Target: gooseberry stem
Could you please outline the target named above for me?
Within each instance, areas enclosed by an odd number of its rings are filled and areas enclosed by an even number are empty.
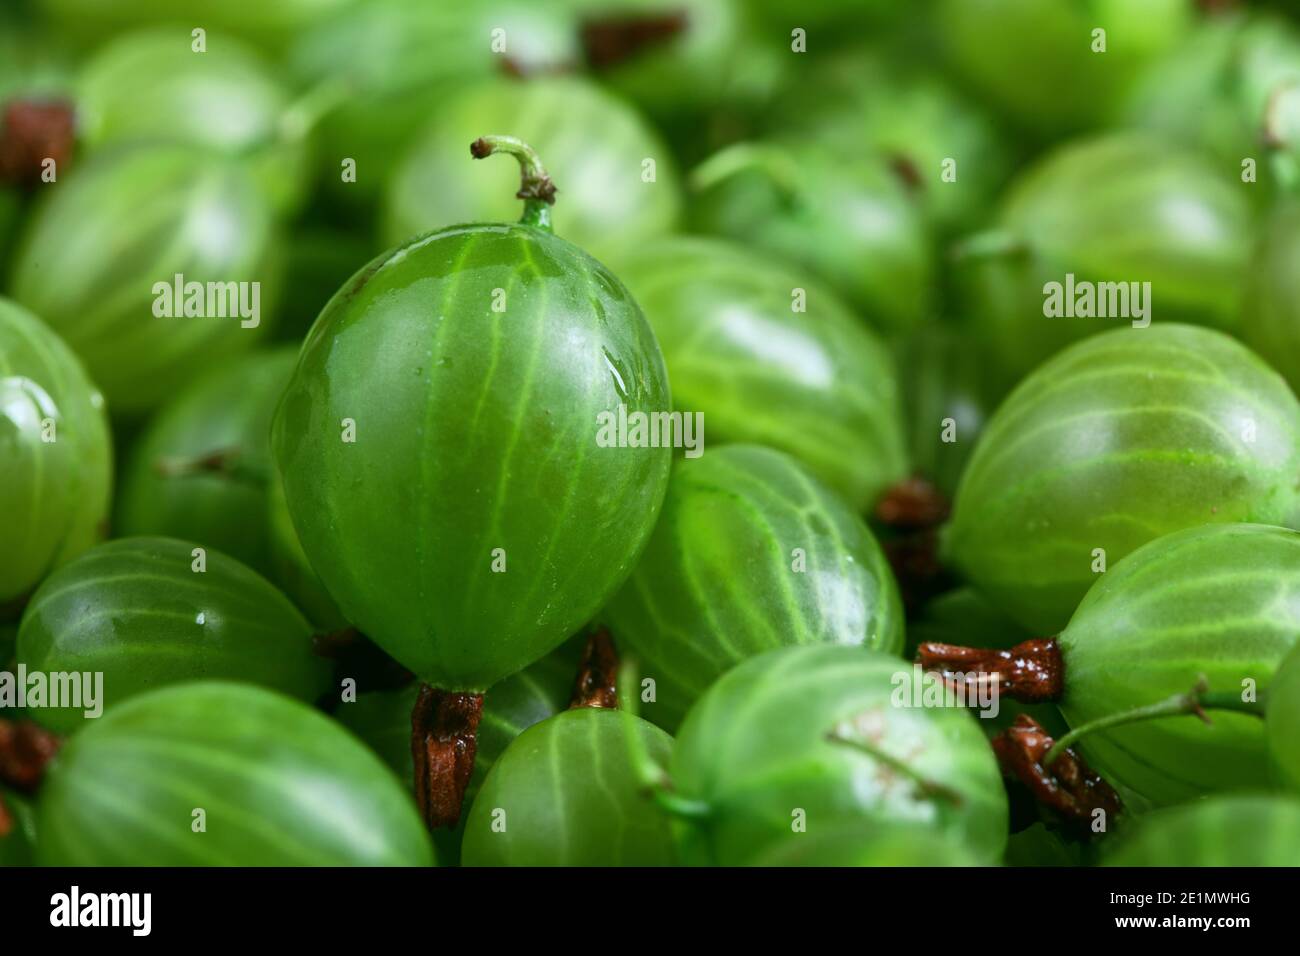
[[[36,790],[43,779],[46,767],[56,754],[62,744],[62,738],[28,720],[13,721],[0,719],[0,782],[17,790],[30,793]]]
[[[482,714],[483,696],[479,694],[447,692],[421,683],[412,713],[411,747],[414,765],[414,783],[416,800],[427,827],[432,831],[444,827],[454,827],[459,820],[466,791],[473,771],[477,747],[477,729]]]
[[[754,171],[766,174],[781,193],[787,199],[797,194],[800,180],[799,170],[787,153],[769,144],[749,143],[740,143],[721,150],[698,165],[689,176],[689,184],[694,192],[703,192],[724,181],[744,172]]]
[[[290,103],[280,116],[276,128],[277,137],[282,142],[295,143],[305,139],[325,117],[344,102],[353,89],[351,84],[339,77],[332,77],[315,84]]]
[[[858,750],[902,776],[913,782],[924,798],[939,799],[959,807],[964,800],[959,792],[945,785],[929,779],[902,760],[860,737],[848,736],[833,730],[825,735],[828,741]]]
[[[710,816],[713,808],[707,803],[678,794],[667,769],[659,764],[651,757],[634,719],[625,722],[625,737],[631,766],[645,793],[663,812],[680,819],[701,820]],[[635,719],[639,714],[639,677],[635,659],[629,658],[624,660],[618,670],[617,686],[623,689],[622,696],[618,698],[618,706]]]
[[[1228,710],[1252,714],[1263,719],[1265,706],[1262,700],[1243,701],[1238,694],[1209,692],[1208,681],[1203,674],[1189,692],[1175,695],[1159,702],[1104,716],[1072,730],[1056,741],[1043,758],[1043,767],[1050,767],[1068,747],[1089,734],[1118,726],[1164,717],[1194,714],[1208,724],[1212,722],[1205,712],[1210,709]]]
[[[520,165],[521,185],[515,196],[524,200],[524,210],[520,223],[552,232],[550,206],[555,203],[556,187],[543,166],[537,152],[529,145],[516,137],[499,135],[490,135],[478,138],[470,146],[471,155],[476,159],[482,159],[497,153],[505,153],[514,157]]]
[[[269,485],[271,477],[270,470],[264,466],[249,462],[239,447],[231,447],[193,456],[171,456],[157,459],[154,464],[155,473],[162,478],[192,477],[199,475],[208,475],[224,477],[265,489]]]
[[[617,708],[619,703],[617,690],[619,665],[618,655],[607,628],[601,627],[591,634],[586,644],[568,708],[575,709],[586,707],[601,708]]]

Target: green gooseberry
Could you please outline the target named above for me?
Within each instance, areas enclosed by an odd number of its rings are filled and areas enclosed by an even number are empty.
[[[805,835],[801,839],[785,841],[754,860],[752,865],[767,867],[973,867],[981,864],[966,848],[922,826],[898,824],[865,830],[857,825]]]
[[[222,681],[203,681],[154,690],[123,704],[71,737],[48,768],[37,805],[37,861],[45,866],[426,866],[435,863],[431,843],[409,796],[379,759],[338,724],[302,703],[261,688]],[[203,813],[203,830],[196,826],[198,811]]]
[[[506,67],[524,76],[543,75],[574,67],[581,57],[572,20],[556,0],[461,0],[455,3],[431,3],[424,0],[369,0],[352,4],[313,25],[293,46],[289,57],[292,70],[307,85],[333,79],[344,81],[354,94],[321,122],[320,136],[325,184],[341,199],[360,211],[378,201],[400,160],[432,116],[446,110],[464,87],[499,75]],[[355,162],[355,180],[343,180],[339,164],[347,158]],[[475,128],[470,139],[483,131]]]
[[[227,0],[186,0],[182,13],[174,0],[49,0],[36,0],[36,5],[61,32],[89,44],[102,40],[107,35],[138,27],[173,22],[191,29],[197,24],[208,30],[236,35],[271,51],[281,50],[315,22],[350,6],[371,0],[272,0],[268,2],[231,3]]]
[[[31,218],[11,276],[13,297],[42,316],[73,348],[103,390],[115,414],[136,415],[154,407],[213,364],[252,346],[270,323],[279,264],[275,221],[251,175],[233,160],[215,158],[192,146],[142,144],[99,153],[55,186]],[[219,284],[225,308],[212,295],[216,315],[185,315],[189,293],[173,296],[178,274],[184,283]],[[259,290],[259,315],[244,319],[232,291],[247,290],[243,302],[251,307],[253,290]]]
[[[961,707],[904,706],[898,690],[916,680],[932,688],[935,677],[914,675],[913,667],[888,654],[859,647],[800,646],[770,651],[741,663],[718,680],[692,708],[675,739],[670,775],[672,787],[662,798],[674,808],[676,844],[683,863],[731,866],[748,864],[812,838],[857,828],[865,838],[903,823],[922,826],[966,851],[982,864],[1000,860],[1007,839],[1008,805],[997,763],[973,717]]]
[[[1265,733],[1275,777],[1287,790],[1300,793],[1300,646],[1290,651],[1279,666],[1267,690]]]
[[[1005,866],[1028,867],[1048,866],[1055,867],[1084,866],[1088,853],[1086,847],[1075,841],[1067,841],[1059,831],[1050,828],[1039,822],[1009,836],[1007,851],[1003,862]]]
[[[671,755],[672,739],[658,727],[617,709],[583,707],[559,713],[527,728],[501,754],[486,777],[467,819],[462,850],[463,866],[665,866],[674,863],[670,824],[642,787],[629,737],[634,735],[651,759],[663,765]]]
[[[1145,329],[1122,329],[1096,335],[1061,352],[1024,380],[990,419],[962,478],[944,544],[945,556],[984,594],[1031,632],[1041,635],[1060,632],[1098,573],[1150,540],[1179,529],[1214,522],[1289,524],[1297,505],[1296,474],[1300,472],[1300,405],[1282,380],[1253,353],[1221,332],[1164,322]]]
[[[1151,813],[1137,822],[1132,832],[1118,837],[1115,848],[1103,857],[1107,866],[1138,867],[1294,867],[1300,856],[1300,801],[1289,797],[1258,795],[1243,795],[1208,799]]]
[[[1047,136],[1100,125],[1118,114],[1123,97],[1146,67],[1183,42],[1195,20],[1195,0],[1084,0],[1062,4],[1059,0],[941,0],[929,19],[954,68],[994,105],[1035,134]]]
[[[612,273],[551,231],[546,195],[551,182],[531,148],[510,137],[487,137],[475,143],[476,156],[502,150],[518,157],[524,171],[525,213],[522,223],[455,226],[410,241],[367,265],[331,301],[313,327],[273,424],[272,444],[294,525],[310,562],[347,619],[425,682],[446,691],[478,693],[541,657],[590,619],[629,574],[653,527],[668,481],[671,453],[668,447],[602,447],[597,438],[602,417],[667,412],[671,401],[659,346],[633,298]]]
[[[1247,14],[1222,14],[1206,18],[1183,44],[1145,72],[1126,103],[1125,119],[1132,124],[1154,129],[1196,145],[1218,157],[1228,169],[1239,170],[1247,158],[1260,160],[1256,173],[1265,196],[1300,185],[1300,71],[1300,30],[1277,13],[1254,12]]]
[[[1070,727],[1079,733],[1084,756],[1103,776],[1161,806],[1215,791],[1261,789],[1271,782],[1264,722],[1252,710],[1245,697],[1251,685],[1266,690],[1283,659],[1300,638],[1300,619],[1284,599],[1300,582],[1300,533],[1281,528],[1246,524],[1214,524],[1168,534],[1140,548],[1098,578],[1057,640],[1065,687],[1058,704]],[[1201,701],[1213,709],[1209,725],[1190,712],[1186,698],[1202,678],[1213,697]],[[1161,706],[1147,719],[1083,728],[1152,706]]]
[[[219,552],[174,539],[141,537],[119,539],[94,547],[49,576],[34,595],[23,616],[17,640],[16,661],[30,674],[102,674],[102,696],[94,703],[108,713],[142,692],[166,685],[199,679],[238,679],[310,701],[326,691],[331,676],[328,662],[314,654],[310,625],[282,593],[245,565]],[[53,731],[67,733],[86,723],[86,706],[36,706],[29,701],[29,714]]]
[[[864,521],[788,456],[761,446],[725,445],[697,458],[676,462],[658,523],[635,571],[602,614],[622,652],[632,652],[655,687],[654,701],[645,705],[645,716],[672,732],[690,707],[727,669],[764,651],[782,646],[819,644],[860,645],[898,654],[903,646],[903,614],[898,589],[883,553]]]
[[[36,834],[34,809],[27,798],[6,788],[0,788],[0,818],[7,812],[9,818],[8,833],[0,832],[0,868],[33,866]]]
[[[508,131],[536,147],[561,186],[561,201],[555,213],[556,228],[573,243],[604,261],[621,249],[636,248],[645,240],[672,231],[680,215],[680,186],[671,155],[654,130],[636,112],[590,82],[577,77],[553,77],[526,82],[494,81],[461,92],[440,106],[434,120],[401,161],[386,190],[384,236],[394,246],[428,231],[480,219],[508,219],[514,198],[509,170],[495,164],[469,165],[464,160],[464,145],[485,131]],[[654,162],[654,179],[643,179],[647,160]]]
[[[5,529],[5,545],[0,551],[0,621],[12,615],[45,575],[98,541],[105,532],[112,485],[111,442],[101,394],[69,347],[33,314],[9,300],[0,297],[0,493],[0,526]]]
[[[1256,220],[1247,187],[1188,148],[1139,132],[1123,132],[1072,142],[1047,155],[1013,184],[993,229],[967,239],[958,251],[957,282],[967,300],[976,333],[986,339],[1002,374],[1014,381],[1070,342],[1109,328],[1163,322],[1184,322],[1234,331],[1239,327],[1244,290],[1256,236]]]
[[[79,143],[93,152],[114,144],[139,140],[188,142],[219,153],[248,159],[255,176],[279,209],[289,213],[300,207],[310,185],[307,149],[301,138],[286,135],[281,125],[290,107],[289,95],[272,74],[269,66],[252,50],[233,38],[209,33],[203,52],[195,52],[189,27],[154,27],[121,35],[99,49],[81,71],[74,91]]]
[[[183,539],[227,553],[265,576],[273,577],[268,510],[267,474],[271,470],[269,436],[271,417],[294,368],[297,349],[288,347],[251,353],[206,374],[174,398],[153,417],[132,451],[124,474],[115,517],[115,533],[123,536],[156,535]],[[194,465],[210,458],[211,472]]]
[[[728,237],[805,267],[835,288],[877,328],[890,332],[909,328],[929,315],[935,271],[934,255],[922,213],[905,182],[885,158],[869,155],[842,156],[820,143],[747,142],[728,146],[692,171],[691,221],[698,231]]]
[[[280,476],[274,469],[266,486],[268,514],[269,555],[272,571],[269,576],[278,584],[312,622],[326,632],[334,632],[347,627],[348,622],[312,567],[303,549],[293,525]]]
[[[931,227],[942,234],[953,234],[986,221],[995,195],[1011,174],[1011,156],[994,122],[980,107],[942,77],[903,62],[889,47],[855,47],[818,57],[803,82],[788,85],[771,109],[771,130],[788,136],[793,135],[830,147],[841,157],[859,156],[865,148],[884,157],[901,176]],[[802,8],[790,18],[804,22]]]
[[[619,263],[618,272],[649,319],[667,363],[676,408],[686,414],[701,413],[711,441],[764,444],[793,455],[856,508],[869,508],[884,490],[907,474],[898,384],[889,350],[829,291],[740,245],[702,238],[671,238],[649,244]]]
[[[1281,204],[1272,212],[1264,228],[1251,270],[1242,319],[1242,337],[1287,379],[1293,390],[1300,388],[1300,202],[1290,201]]]

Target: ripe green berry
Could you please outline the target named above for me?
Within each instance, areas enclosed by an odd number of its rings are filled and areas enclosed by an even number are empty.
[[[601,414],[668,411],[668,382],[654,336],[629,292],[599,263],[551,232],[544,199],[529,198],[523,223],[456,226],[413,240],[367,265],[327,306],[304,344],[302,356],[274,421],[272,442],[291,515],[306,554],[345,617],[425,682],[446,690],[479,692],[544,655],[588,621],[626,578],[649,535],[666,489],[671,453],[668,447],[601,447],[597,440]],[[482,145],[517,152],[533,189],[550,182],[531,148],[493,137]]]
[[[201,377],[154,416],[132,450],[118,499],[114,533],[121,536],[154,535],[179,538],[229,554],[265,576],[273,577],[268,525],[269,430],[273,412],[293,370],[297,350],[289,347],[246,355]],[[222,458],[212,472],[188,472],[191,462],[213,456]]]
[[[1177,47],[1191,27],[1195,17],[1194,0],[1085,0],[1063,4],[1053,0],[942,0],[932,19],[940,43],[957,69],[975,88],[1023,127],[1038,134],[1055,134],[1095,126],[1114,117],[1124,96],[1146,67]]]
[[[337,724],[307,706],[267,690],[241,684],[207,681],[164,688],[139,696],[88,725],[68,740],[48,770],[37,807],[38,863],[59,866],[345,866],[424,866],[434,863],[431,845],[409,796],[379,759]]]
[[[695,195],[691,208],[693,223],[699,231],[725,236],[804,267],[837,290],[878,329],[890,331],[912,327],[929,312],[934,269],[930,242],[920,210],[900,175],[882,157],[850,162],[820,144],[754,143],[732,145],[709,159],[691,174]]]
[[[331,674],[327,662],[313,653],[309,625],[283,594],[243,564],[214,550],[196,559],[193,544],[166,538],[125,538],[95,547],[47,577],[28,605],[18,635],[16,658],[31,673],[89,672],[103,674],[103,706],[108,712],[143,690],[200,678],[240,679],[310,701],[325,691]],[[53,730],[66,733],[83,724],[85,707],[46,707],[28,713]]]
[[[260,56],[236,39],[215,33],[207,36],[205,52],[195,53],[188,28],[154,27],[122,35],[99,49],[79,74],[75,95],[79,142],[93,152],[115,144],[142,140],[187,142],[248,161],[255,177],[280,210],[293,211],[301,204],[310,183],[307,151],[302,141],[283,138],[278,125],[290,105],[289,97]]]
[[[11,287],[17,300],[42,316],[76,352],[105,393],[114,414],[138,415],[157,405],[192,381],[196,374],[254,344],[270,323],[278,265],[274,255],[277,237],[272,214],[250,174],[234,161],[213,157],[193,146],[141,144],[97,154],[50,188],[46,201],[33,213],[14,265]],[[182,315],[185,301],[171,303],[176,316],[160,315],[159,283],[174,286],[178,273],[186,283],[261,282],[259,325],[245,328],[235,305],[227,307],[228,317]]]
[[[754,861],[754,865],[768,867],[805,866],[816,867],[971,867],[979,865],[979,861],[965,847],[921,825],[899,824],[866,829],[859,826],[845,826],[839,829],[804,835],[801,839],[786,841]]]
[[[1300,802],[1293,798],[1261,796],[1221,797],[1162,810],[1144,817],[1136,823],[1134,830],[1119,837],[1115,849],[1103,858],[1107,865],[1125,867],[1146,866],[1169,867],[1294,867],[1300,856]]]
[[[1127,122],[1157,130],[1197,146],[1214,155],[1226,169],[1241,170],[1246,159],[1257,161],[1254,190],[1269,198],[1295,186],[1300,168],[1300,98],[1295,87],[1300,79],[1300,31],[1283,16],[1256,11],[1245,13],[1220,13],[1206,18],[1179,48],[1146,72],[1131,94],[1125,110]]]
[[[637,774],[628,737],[635,733],[652,760],[666,764],[671,751],[672,738],[653,725],[618,710],[584,707],[560,713],[530,727],[516,738],[494,764],[476,798],[465,826],[462,861],[465,866],[659,866],[673,863],[673,843],[668,820],[645,791]]]
[[[1167,532],[1207,523],[1243,521],[1287,525],[1298,507],[1295,475],[1300,472],[1300,405],[1280,377],[1252,352],[1219,332],[1159,322],[1148,329],[1122,329],[1094,336],[1062,352],[1025,379],[989,421],[960,484],[946,543],[947,555],[975,586],[1036,635],[1059,633],[1098,574],[1141,545]]]
[[[987,339],[1004,374],[1013,381],[1068,344],[1093,333],[1138,322],[1184,322],[1234,331],[1239,324],[1246,277],[1257,236],[1250,187],[1192,150],[1147,134],[1123,132],[1070,143],[1049,154],[1013,183],[993,231],[969,239],[961,248],[958,278],[980,337]],[[1098,284],[1092,306],[1088,305],[1083,283]]]
[[[464,155],[465,145],[485,132],[508,132],[528,142],[543,156],[561,191],[554,215],[556,231],[602,261],[673,229],[679,217],[681,188],[671,155],[654,130],[634,111],[596,86],[579,78],[549,78],[521,84],[499,81],[466,90],[440,104],[427,131],[416,141],[392,176],[385,198],[385,239],[394,246],[422,234],[467,222],[510,219],[516,203],[509,164],[469,164]],[[646,181],[646,160],[654,161],[654,179]]]
[[[1291,201],[1279,205],[1266,224],[1250,277],[1242,320],[1242,338],[1283,375],[1294,390],[1300,387],[1300,203]]]
[[[1286,788],[1294,792],[1300,792],[1300,646],[1290,652],[1279,666],[1267,689],[1265,736],[1276,778]]]
[[[795,456],[857,508],[868,508],[885,488],[907,475],[897,379],[891,357],[883,344],[828,290],[736,244],[697,238],[673,238],[650,244],[620,264],[619,272],[648,317],[665,357],[677,410],[703,414],[707,442],[743,442],[767,445]]]
[[[1066,687],[1058,705],[1072,728],[1187,693],[1204,677],[1211,692],[1240,701],[1266,693],[1282,660],[1300,639],[1300,619],[1281,598],[1300,587],[1300,533],[1280,528],[1251,525],[1211,525],[1167,535],[1134,552],[1098,579],[1059,638]],[[1081,744],[1089,763],[1111,780],[1158,804],[1170,804],[1209,792],[1267,787],[1271,779],[1264,722],[1252,714],[1212,709],[1210,724],[1189,713],[1130,723],[1086,735]]]
[[[45,575],[95,543],[105,531],[112,479],[110,438],[101,394],[69,347],[33,314],[7,299],[0,298],[0,483],[0,527],[4,528],[4,545],[0,550],[0,621],[13,615]]]
[[[676,739],[671,767],[672,794],[684,808],[673,828],[682,862],[740,866],[792,848],[805,838],[819,838],[854,827],[865,835],[898,824],[919,824],[985,862],[1000,860],[1007,836],[1007,799],[997,764],[973,716],[960,707],[896,706],[896,687],[911,680],[912,667],[891,656],[862,648],[817,646],[776,649],[744,662],[717,681],[689,713]],[[829,740],[832,733],[849,742]]]
[[[634,573],[603,614],[621,651],[636,656],[643,676],[655,682],[654,701],[645,703],[644,715],[671,732],[697,698],[727,669],[766,650],[798,644],[863,645],[897,654],[903,647],[903,613],[897,587],[883,553],[863,521],[788,456],[759,446],[727,445],[676,463],[659,522]]]

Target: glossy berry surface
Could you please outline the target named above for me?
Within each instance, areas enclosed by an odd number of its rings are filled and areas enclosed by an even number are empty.
[[[1126,867],[1294,867],[1300,856],[1300,799],[1262,796],[1220,797],[1153,813],[1137,821],[1131,834],[1124,834],[1117,848],[1104,860],[1108,865]]]
[[[905,476],[907,468],[896,371],[886,347],[836,296],[804,275],[736,244],[699,238],[672,238],[648,245],[619,263],[619,273],[648,317],[663,351],[672,385],[674,406],[683,412],[703,414],[706,442],[763,443],[794,455],[856,507],[867,508],[888,485]]]
[[[649,535],[667,484],[670,448],[598,446],[598,414],[665,411],[670,407],[667,381],[654,337],[631,296],[617,279],[578,248],[538,227],[520,224],[460,226],[422,237],[370,263],[330,302],[308,336],[300,361],[274,421],[273,448],[294,522],[306,555],[347,618],[420,678],[438,687],[478,692],[539,658],[584,624],[626,577]]]
[[[1119,132],[1066,143],[1016,178],[1003,200],[994,235],[1001,248],[972,252],[959,269],[963,300],[1011,381],[1070,343],[1094,333],[1141,322],[1183,322],[1234,331],[1239,327],[1244,288],[1255,241],[1255,215],[1249,187],[1193,150],[1150,134]],[[1128,294],[1128,302],[1094,303],[1089,317],[1078,303],[1082,283],[1119,283]],[[1061,284],[1060,308],[1048,315],[1048,283]],[[1133,281],[1147,311],[1140,315]],[[1074,295],[1067,295],[1066,282],[1073,282]],[[967,247],[977,251],[978,236]]]
[[[1300,472],[1300,405],[1280,377],[1256,355],[1222,333],[1159,322],[1150,328],[1118,330],[1089,338],[1055,357],[1026,378],[990,419],[960,483],[946,543],[948,555],[977,588],[1038,636],[1058,633],[1096,577],[1101,548],[1107,568],[1144,543],[1172,531],[1203,524],[1242,521],[1286,525],[1297,508],[1296,474]]]
[[[131,700],[70,739],[49,771],[38,803],[38,862],[42,865],[85,866],[169,865],[174,866],[425,866],[433,863],[433,851],[412,802],[388,769],[358,741],[318,712],[276,693],[244,685],[214,681],[164,688]]]
[[[887,654],[854,647],[799,647],[774,650],[742,663],[718,680],[691,710],[677,735],[670,772],[676,793],[704,808],[700,815],[674,824],[682,862],[740,866],[797,845],[801,839],[853,827],[867,836],[878,827],[918,823],[987,862],[1000,858],[1007,837],[1007,799],[996,762],[973,716],[963,708],[905,707],[894,705],[895,683],[909,679],[913,666]],[[915,780],[854,747],[826,739],[833,731],[867,742],[887,757],[901,760],[932,785],[950,790],[947,797],[926,793]]]
[[[4,605],[24,599],[46,574],[98,541],[105,534],[112,479],[111,444],[102,395],[69,347],[32,313],[0,297],[0,527],[4,528],[0,557],[0,620],[13,614]]]
[[[691,176],[696,189],[691,206],[692,223],[698,231],[729,237],[798,265],[837,290],[877,329],[892,331],[913,326],[929,312],[934,268],[929,238],[924,230],[922,213],[903,179],[882,159],[843,164],[834,152],[818,146],[757,142],[734,145],[708,159]]]
[[[602,614],[620,650],[637,658],[642,676],[655,681],[655,700],[643,704],[642,715],[671,731],[676,727],[691,704],[730,667],[766,650],[793,645],[826,644],[861,645],[898,654],[903,646],[903,615],[897,587],[881,549],[863,521],[790,457],[760,446],[727,445],[676,463],[660,518],[636,571]]]
[[[629,734],[637,734],[651,759],[666,764],[673,744],[670,737],[657,727],[619,710],[597,708],[580,708],[560,713],[525,730],[496,761],[476,799],[465,826],[462,863],[467,866],[661,866],[673,863],[673,843],[668,821],[643,788],[630,755]]]
[[[11,286],[14,298],[40,315],[75,351],[103,391],[114,414],[138,415],[162,402],[215,362],[252,346],[272,320],[274,285],[278,273],[275,220],[249,173],[232,161],[213,158],[194,147],[138,144],[98,154],[68,178],[53,186],[30,219],[13,267]],[[244,327],[236,307],[227,317],[183,315],[184,301],[172,302],[176,316],[166,315],[154,290],[157,283],[173,284],[178,273],[187,282],[260,282],[260,316],[257,327]]]
[[[1300,533],[1283,528],[1232,524],[1208,526],[1165,536],[1141,548],[1097,579],[1059,639],[1065,664],[1065,692],[1059,704],[1071,727],[1190,691],[1204,675],[1210,691],[1239,695],[1268,688],[1281,661],[1300,639]],[[1245,790],[1269,786],[1270,774],[1264,723],[1256,715],[1215,710],[1209,725],[1190,714],[1140,722],[1090,734],[1081,745],[1093,767],[1156,804],[1167,804],[1217,790]]]
[[[288,599],[263,578],[239,562],[216,551],[206,552],[203,572],[195,572],[194,544],[166,538],[130,538],[114,540],[89,550],[47,578],[26,609],[18,635],[16,659],[30,671],[103,673],[103,706],[107,712],[137,694],[161,686],[199,679],[238,679],[310,701],[325,691],[330,677],[327,662],[313,653],[310,626]],[[65,733],[82,725],[84,708],[45,706],[31,716],[52,729]]]

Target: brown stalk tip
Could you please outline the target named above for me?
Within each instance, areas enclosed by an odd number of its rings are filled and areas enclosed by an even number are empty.
[[[62,743],[62,738],[28,720],[14,721],[0,720],[0,782],[23,792],[33,792],[40,786],[47,765],[57,753]]]
[[[1122,802],[1117,792],[1070,747],[1061,752],[1049,769],[1041,762],[1056,741],[1029,715],[1021,713],[1009,728],[992,741],[992,746],[1005,775],[1020,780],[1039,802],[1053,810],[1066,822],[1085,835],[1092,835],[1094,816],[1098,810],[1104,812],[1108,821],[1123,810]]]
[[[52,159],[60,171],[71,156],[75,138],[75,118],[71,101],[55,100],[44,101],[14,100],[5,105],[0,121],[0,179],[23,187],[33,187],[40,184],[44,161]]]
[[[874,512],[876,520],[889,527],[897,529],[922,530],[934,528],[942,524],[948,517],[950,510],[949,502],[933,483],[920,476],[912,476],[891,486],[877,502]]]
[[[1058,642],[1053,638],[1027,640],[1007,650],[968,647],[930,642],[918,646],[917,661],[924,669],[939,673],[945,681],[972,685],[995,677],[999,694],[1024,703],[1036,703],[1058,700],[1064,689],[1064,663]]]
[[[678,11],[663,14],[617,15],[589,19],[581,24],[580,39],[588,64],[596,69],[609,69],[634,59],[644,51],[666,43],[684,31],[688,25],[688,18],[685,12]]]
[[[493,147],[483,138],[479,138],[470,143],[470,151],[473,158],[478,159],[484,159],[493,154]]]
[[[14,828],[15,822],[13,817],[6,805],[3,797],[3,793],[0,793],[0,838],[8,837]]]
[[[573,709],[588,707],[613,709],[618,707],[617,685],[617,674],[619,667],[619,659],[608,629],[600,628],[590,636],[583,653],[569,706]]]
[[[454,827],[459,820],[466,790],[473,771],[477,745],[477,728],[481,719],[483,695],[443,691],[421,683],[412,715],[412,753],[414,761],[414,783],[416,800],[427,827],[431,830]]]

